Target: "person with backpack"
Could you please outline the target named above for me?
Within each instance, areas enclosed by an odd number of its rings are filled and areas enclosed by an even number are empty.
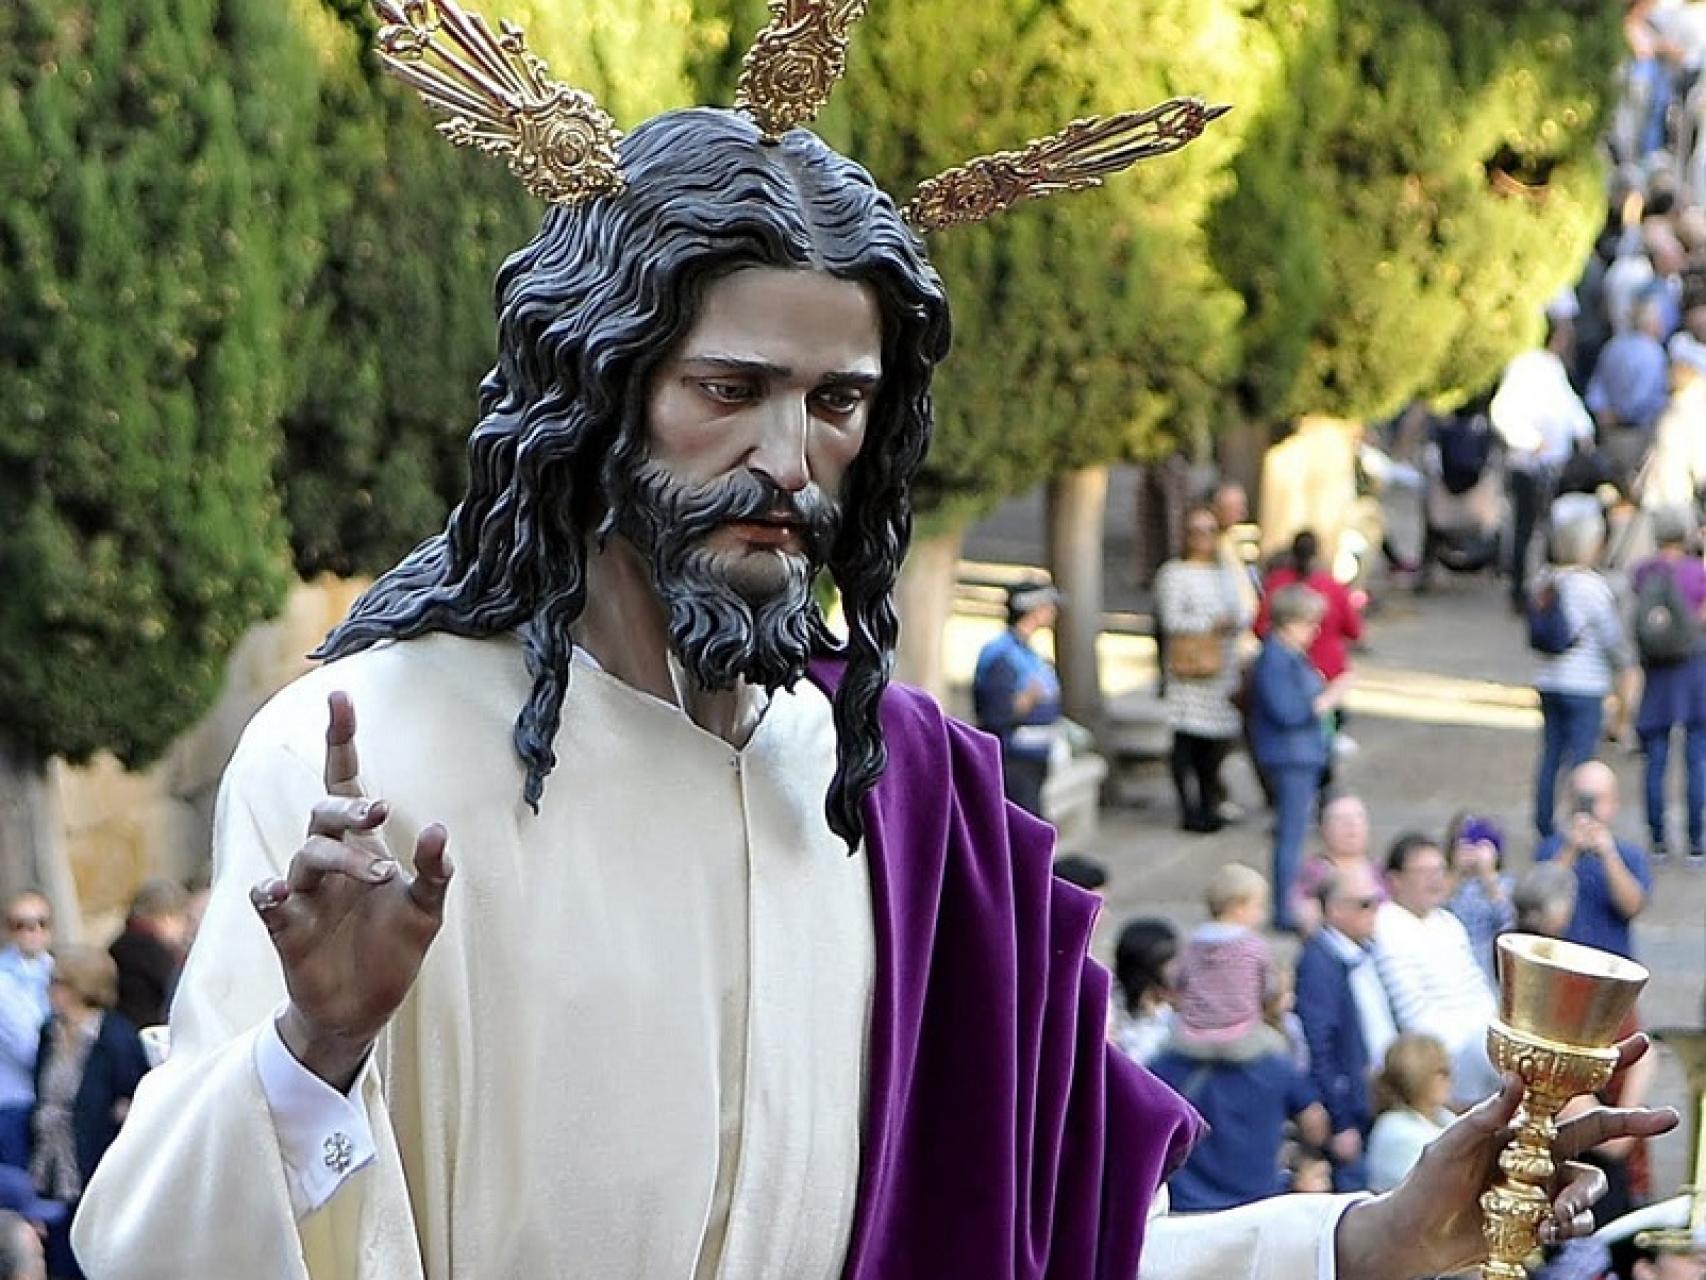
[[[1556,782],[1560,769],[1570,768],[1592,757],[1603,728],[1606,699],[1617,691],[1620,719],[1629,701],[1628,676],[1634,672],[1632,656],[1612,587],[1594,567],[1603,547],[1606,526],[1597,505],[1561,500],[1553,504],[1551,542],[1553,567],[1540,578],[1528,607],[1528,639],[1538,658],[1535,680],[1543,719],[1542,741],[1536,776],[1534,820],[1537,833],[1543,839],[1555,833]]]
[[[1634,598],[1633,632],[1645,680],[1635,726],[1646,760],[1645,795],[1651,854],[1657,859],[1667,856],[1665,787],[1671,737],[1679,726],[1685,733],[1687,832],[1691,866],[1706,866],[1706,652],[1702,648],[1702,619],[1706,612],[1706,563],[1688,550],[1696,525],[1690,508],[1666,506],[1651,513],[1651,524],[1658,552],[1637,566],[1632,579]]]

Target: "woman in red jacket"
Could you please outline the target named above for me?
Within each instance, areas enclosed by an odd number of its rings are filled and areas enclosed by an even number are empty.
[[[1319,543],[1314,531],[1305,529],[1295,535],[1289,559],[1270,570],[1263,582],[1262,600],[1255,625],[1256,635],[1265,638],[1269,628],[1269,604],[1275,592],[1286,586],[1300,584],[1322,598],[1325,609],[1318,632],[1308,651],[1310,661],[1328,684],[1345,674],[1349,667],[1348,646],[1360,640],[1363,633],[1363,624],[1357,601],[1327,568],[1318,565]]]

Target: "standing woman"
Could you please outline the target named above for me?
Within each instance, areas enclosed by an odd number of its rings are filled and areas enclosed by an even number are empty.
[[[1183,830],[1202,833],[1217,831],[1225,824],[1219,810],[1225,798],[1220,767],[1242,731],[1240,715],[1232,700],[1239,676],[1234,646],[1250,619],[1241,598],[1240,583],[1219,557],[1220,524],[1208,507],[1197,507],[1185,517],[1185,555],[1162,566],[1155,583],[1157,606],[1168,639],[1166,704],[1173,733],[1171,767],[1180,807],[1180,824]]]
[[[1646,759],[1645,782],[1646,814],[1653,857],[1666,856],[1666,777],[1672,733],[1679,726],[1685,733],[1686,825],[1691,865],[1706,865],[1706,650],[1702,649],[1700,621],[1706,613],[1706,563],[1688,551],[1695,521],[1686,507],[1660,507],[1650,515],[1657,553],[1637,566],[1632,581],[1635,604],[1635,637],[1645,681],[1635,726]]]
[[[1251,702],[1252,736],[1256,763],[1268,779],[1274,795],[1275,827],[1273,890],[1276,929],[1296,930],[1293,887],[1300,867],[1304,842],[1328,757],[1328,737],[1324,719],[1341,704],[1345,687],[1344,678],[1327,684],[1307,657],[1325,608],[1321,597],[1298,583],[1278,591],[1271,601],[1272,627],[1253,670]]]
[[[1295,584],[1305,586],[1324,601],[1322,619],[1308,653],[1311,661],[1329,685],[1349,672],[1349,649],[1363,637],[1363,623],[1356,598],[1320,562],[1319,540],[1313,530],[1303,529],[1294,536],[1289,560],[1273,567],[1264,581],[1263,604],[1254,623],[1257,636],[1266,637],[1270,624],[1268,603],[1278,591]],[[1349,737],[1338,737],[1336,745],[1342,751],[1355,749]],[[1342,727],[1342,712],[1335,712],[1335,727]]]
[[[53,1014],[43,1028],[36,1069],[36,1103],[31,1122],[32,1145],[29,1172],[39,1194],[75,1207],[88,1181],[125,1120],[138,1083],[149,1068],[137,1029],[113,1009],[118,997],[118,969],[109,954],[92,948],[73,945],[59,950],[49,993]],[[54,1276],[80,1276],[62,1226],[48,1238],[49,1270]]]
[[[1538,652],[1535,681],[1543,718],[1543,734],[1535,788],[1534,826],[1543,840],[1555,832],[1555,781],[1560,769],[1571,769],[1593,756],[1603,728],[1606,699],[1616,691],[1620,722],[1629,703],[1628,677],[1634,673],[1630,648],[1611,586],[1595,568],[1604,544],[1604,520],[1597,504],[1560,501],[1553,503],[1552,553],[1555,566],[1538,586],[1539,595],[1554,594],[1568,634],[1568,646],[1558,653]]]

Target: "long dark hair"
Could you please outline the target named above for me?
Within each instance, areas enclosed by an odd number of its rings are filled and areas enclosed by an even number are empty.
[[[1145,999],[1153,991],[1165,992],[1170,988],[1166,967],[1177,957],[1180,936],[1168,921],[1154,918],[1140,918],[1129,921],[1121,930],[1116,944],[1115,975],[1126,1010],[1134,1017],[1142,1013]]]
[[[813,269],[871,286],[883,315],[884,377],[862,451],[848,474],[841,528],[826,566],[840,590],[849,634],[843,645],[814,611],[815,652],[847,660],[834,705],[839,759],[825,805],[830,827],[851,846],[864,836],[859,804],[887,764],[877,709],[891,674],[898,624],[891,597],[911,533],[911,489],[932,429],[931,376],[949,347],[950,325],[946,295],[919,242],[865,171],[802,129],[768,145],[748,119],[728,111],[697,109],[664,114],[634,129],[620,147],[627,188],[617,196],[547,213],[538,237],[504,264],[497,281],[499,361],[481,385],[480,420],[469,440],[470,487],[443,532],[426,540],[366,592],[314,656],[336,659],[378,643],[438,631],[477,637],[519,629],[533,683],[512,738],[526,769],[524,797],[535,810],[556,760],[553,748],[570,671],[570,627],[585,609],[587,541],[613,532],[613,496],[646,458],[646,397],[652,374],[689,331],[707,283],[749,265]]]

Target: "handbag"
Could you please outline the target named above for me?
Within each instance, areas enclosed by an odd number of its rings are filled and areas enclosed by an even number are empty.
[[[1167,666],[1170,676],[1184,680],[1208,679],[1220,675],[1225,663],[1225,641],[1217,631],[1189,633],[1170,633],[1167,638]]]

